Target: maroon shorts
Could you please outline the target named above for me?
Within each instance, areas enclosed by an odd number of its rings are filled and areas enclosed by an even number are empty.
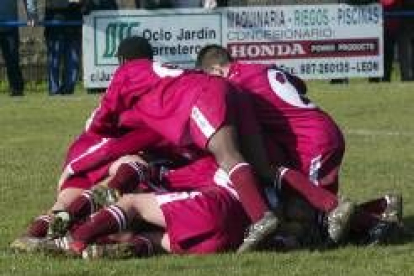
[[[165,217],[166,223],[166,229],[169,236],[172,253],[181,254],[204,254],[220,252],[236,249],[240,245],[243,240],[244,231],[248,225],[249,221],[239,201],[225,188],[215,186],[203,188],[197,191],[189,192],[182,192],[161,194],[157,195],[157,200]]]

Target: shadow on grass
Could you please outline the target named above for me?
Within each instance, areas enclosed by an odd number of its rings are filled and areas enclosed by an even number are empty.
[[[414,241],[414,216],[407,216],[403,217],[403,225],[404,225],[401,237],[400,236],[401,243],[409,243]]]

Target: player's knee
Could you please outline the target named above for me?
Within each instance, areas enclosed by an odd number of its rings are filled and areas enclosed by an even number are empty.
[[[51,209],[52,210],[62,210],[66,208],[77,198],[81,195],[84,190],[83,189],[73,188],[68,188],[63,190],[58,194],[55,202]]]
[[[126,194],[122,196],[117,203],[117,205],[123,209],[130,209],[134,208],[135,202],[136,200],[137,202],[136,196],[138,195],[132,194]]]

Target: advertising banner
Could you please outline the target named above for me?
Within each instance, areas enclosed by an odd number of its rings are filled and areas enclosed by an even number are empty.
[[[381,6],[377,4],[352,6],[343,4],[333,4],[331,5],[303,5],[219,8],[211,10],[197,9],[139,10],[99,11],[93,13],[85,18],[83,30],[84,78],[85,86],[91,88],[106,87],[118,63],[116,56],[116,49],[122,39],[134,35],[139,35],[148,39],[154,47],[154,55],[156,60],[189,68],[193,67],[197,54],[202,47],[209,44],[219,44],[225,46],[236,60],[243,62],[253,62],[275,64],[306,79],[322,79],[383,76],[383,42],[382,29],[383,19]]]

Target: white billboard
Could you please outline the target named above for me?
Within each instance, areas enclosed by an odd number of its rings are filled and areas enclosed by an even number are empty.
[[[85,86],[91,88],[106,87],[117,65],[116,50],[119,43],[123,38],[133,35],[139,35],[147,38],[154,47],[155,59],[165,62],[187,67],[193,67],[198,51],[204,46],[210,44],[220,44],[227,47],[233,57],[242,62],[256,62],[277,64],[285,69],[306,79],[323,79],[357,77],[375,77],[383,75],[383,42],[382,29],[383,19],[381,6],[377,4],[353,6],[342,4],[332,5],[303,5],[219,8],[211,10],[196,9],[139,10],[97,11],[85,18],[83,30],[84,80]]]

